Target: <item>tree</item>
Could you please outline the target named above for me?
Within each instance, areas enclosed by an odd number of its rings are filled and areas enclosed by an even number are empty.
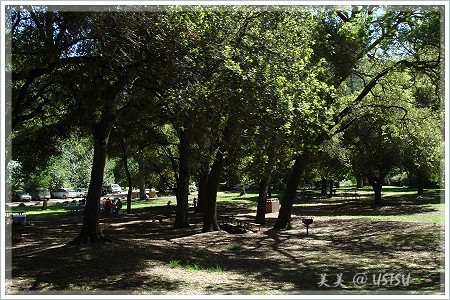
[[[64,84],[65,80],[61,70],[65,66],[73,66],[79,62],[76,57],[77,49],[81,49],[86,40],[83,32],[87,22],[88,13],[64,12],[53,12],[37,7],[23,6],[19,7],[7,6],[8,19],[6,26],[6,48],[8,52],[6,66],[6,83],[11,93],[11,102],[7,101],[8,127],[6,141],[7,145],[12,145],[13,151],[8,152],[7,159],[13,158],[22,161],[25,173],[32,172],[37,168],[41,169],[45,167],[50,157],[57,152],[58,137],[68,137],[73,127],[77,125],[78,117],[67,112],[73,107],[73,99]],[[28,151],[31,146],[34,151]]]
[[[331,134],[336,134],[345,130],[355,120],[354,115],[359,103],[367,96],[383,77],[399,68],[406,68],[422,73],[428,73],[433,76],[434,70],[440,66],[440,42],[433,38],[427,38],[433,30],[435,35],[440,36],[440,32],[436,32],[437,26],[429,26],[427,21],[440,19],[441,8],[426,10],[419,7],[411,7],[407,9],[369,7],[347,8],[315,14],[319,20],[314,44],[316,52],[315,62],[323,61],[328,68],[328,72],[322,72],[319,80],[323,81],[337,89],[347,80],[352,79],[355,75],[361,77],[361,88],[353,89],[350,82],[351,91],[354,96],[340,100],[338,94],[324,93],[323,98],[330,109],[330,121],[326,122],[328,129],[315,137],[315,145],[319,144]],[[290,212],[295,194],[294,192],[300,180],[301,164],[297,162],[293,164],[296,171],[292,170],[286,189],[282,204],[275,228],[285,228],[289,222]],[[367,68],[358,69],[366,64],[360,61],[371,60],[376,67],[373,72],[369,72]],[[427,51],[427,55],[418,55],[421,44],[436,51]],[[408,41],[411,36],[416,36],[414,44]],[[348,58],[345,63],[340,63],[343,57]],[[303,159],[299,155],[296,160]]]
[[[441,172],[444,159],[444,144],[441,127],[442,121],[442,112],[433,105],[422,106],[425,100],[421,97],[417,99],[417,92],[414,93],[415,103],[420,105],[417,107],[411,107],[408,111],[408,117],[406,121],[404,132],[405,145],[407,146],[404,152],[404,156],[402,160],[402,165],[408,172],[410,177],[415,179],[419,197],[423,194],[426,180],[430,180],[438,185],[443,185]],[[416,88],[416,84],[411,87]]]
[[[89,138],[81,137],[77,131],[71,135],[69,139],[61,140],[57,145],[59,150],[57,155],[51,157],[46,168],[37,170],[31,173],[33,177],[36,173],[51,174],[53,175],[47,184],[42,185],[38,182],[36,182],[34,187],[46,187],[52,189],[67,187],[85,187],[89,185],[90,176],[89,167],[92,162],[93,154],[92,142]],[[112,168],[115,163],[112,159],[107,165],[105,169],[105,178],[110,179],[106,181],[114,181],[114,176],[112,172]]]
[[[60,119],[54,118],[60,129],[66,120],[76,114],[79,125],[93,132],[94,154],[90,181],[82,230],[73,242],[81,242],[105,240],[98,225],[98,215],[99,203],[110,133],[119,116],[128,112],[137,98],[132,98],[126,93],[127,87],[137,83],[145,85],[154,97],[163,95],[162,86],[174,83],[175,59],[178,55],[176,33],[165,26],[163,13],[120,11],[120,7],[110,10],[107,6],[105,12],[67,14],[48,8],[30,8],[11,9],[11,14],[23,16],[16,23],[14,34],[19,37],[14,41],[14,51],[27,57],[31,46],[25,42],[28,34],[34,34],[32,40],[38,46],[41,42],[48,46],[47,51],[37,53],[39,60],[33,60],[32,66],[37,65],[34,70],[25,69],[26,64],[20,64],[18,60],[12,61],[13,84],[18,84],[26,74],[44,74],[61,80],[57,82],[63,87],[69,101],[60,101],[64,109]],[[57,41],[72,40],[66,48],[55,47]],[[54,92],[50,90],[42,94],[45,99]],[[61,30],[68,28],[69,24],[73,26],[73,30]],[[73,18],[80,21],[71,23]],[[25,82],[22,89],[28,87]],[[14,111],[15,117],[20,115]]]
[[[403,144],[395,124],[383,115],[390,114],[387,108],[380,111],[371,113],[366,113],[349,127],[344,134],[344,139],[347,143],[350,154],[350,158],[353,168],[357,173],[362,174],[367,178],[375,193],[374,200],[374,204],[378,206],[382,205],[381,191],[385,178],[392,169],[400,163],[400,157],[402,156]]]

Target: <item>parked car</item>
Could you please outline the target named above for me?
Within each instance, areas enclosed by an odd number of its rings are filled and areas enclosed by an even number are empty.
[[[82,197],[80,198],[86,197],[88,192],[88,188],[80,188],[76,189],[77,198],[78,197]]]
[[[249,184],[245,184],[239,183],[233,186],[233,188],[234,191],[239,191],[245,189],[245,190],[249,190],[251,187],[251,185]]]
[[[49,189],[45,188],[37,188],[29,192],[32,198],[32,200],[40,201],[46,199],[50,199],[51,197],[51,195]]]
[[[108,192],[113,193],[120,193],[122,190],[120,186],[121,185],[115,184],[110,184],[108,187]]]
[[[12,192],[12,201],[15,202],[28,202],[32,200],[32,198],[30,194],[24,191],[20,190],[17,190]]]
[[[72,189],[66,188],[62,188],[56,190],[51,193],[51,197],[54,198],[60,198],[64,199],[69,198],[73,198],[77,197],[77,193]]]
[[[224,183],[220,183],[219,188],[220,191],[229,191],[233,190],[234,184],[231,182],[222,182]]]

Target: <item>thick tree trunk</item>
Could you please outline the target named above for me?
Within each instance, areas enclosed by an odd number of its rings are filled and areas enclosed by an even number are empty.
[[[270,180],[271,176],[269,175],[264,178],[261,178],[260,182],[260,186],[259,193],[257,209],[256,218],[255,222],[258,224],[265,224],[265,204],[270,183]]]
[[[382,198],[381,194],[382,188],[382,184],[376,184],[372,186],[374,191],[374,205],[377,206],[382,206]]]
[[[222,173],[224,164],[223,147],[219,147],[214,161],[211,168],[208,178],[208,183],[204,205],[203,226],[202,232],[216,231],[220,229],[218,224],[217,217],[216,201],[217,199],[217,192],[219,185],[220,177]]]
[[[86,198],[86,204],[84,212],[83,223],[81,231],[75,239],[71,242],[75,244],[94,242],[109,241],[111,240],[104,236],[99,226],[99,207],[104,174],[104,169],[107,156],[107,149],[112,125],[108,125],[101,123],[94,128],[94,155],[88,194]]]
[[[188,215],[189,205],[188,201],[189,191],[189,155],[190,149],[189,140],[186,132],[184,131],[179,133],[179,172],[177,180],[176,198],[177,200],[176,216],[175,221],[174,228],[188,228],[190,225],[188,219]]]
[[[297,156],[293,167],[289,176],[284,194],[281,203],[281,205],[278,217],[274,226],[275,229],[285,229],[290,222],[293,203],[295,198],[297,187],[300,181],[304,168],[307,158],[304,156]]]
[[[367,178],[374,191],[374,205],[377,206],[382,206],[382,196],[381,194],[383,183],[382,177],[381,179],[373,177],[367,176]]]

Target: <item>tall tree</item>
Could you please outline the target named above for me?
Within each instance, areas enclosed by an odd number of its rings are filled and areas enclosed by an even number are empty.
[[[330,133],[344,131],[355,119],[355,110],[360,102],[377,86],[380,79],[399,68],[408,68],[417,72],[434,74],[432,70],[440,67],[440,41],[426,38],[432,30],[436,33],[432,36],[442,36],[437,31],[437,26],[428,26],[430,20],[440,19],[442,8],[434,8],[427,10],[420,7],[411,7],[400,9],[396,7],[361,7],[345,7],[316,14],[320,21],[316,31],[316,36],[314,45],[317,62],[326,62],[329,72],[324,72],[318,79],[327,83],[337,89],[347,80],[355,75],[363,77],[361,87],[354,91],[353,97],[347,98],[348,102],[340,101],[338,94],[324,93],[323,98],[331,109],[330,121],[327,126]],[[294,197],[294,193],[284,193],[281,211],[274,228],[285,228],[289,221],[289,213],[285,213],[283,209],[291,209]],[[415,55],[421,44],[433,44],[430,48],[438,49],[428,56]],[[368,72],[365,68],[359,69],[362,60],[371,59],[374,65],[378,64],[374,72]],[[295,190],[301,176],[295,172],[291,172],[292,180],[287,180],[293,184],[285,189]],[[325,131],[315,137],[316,144],[320,144],[329,134]],[[409,43],[408,39],[417,34],[416,43]],[[350,58],[342,62],[343,57]],[[297,159],[302,159],[300,155]]]

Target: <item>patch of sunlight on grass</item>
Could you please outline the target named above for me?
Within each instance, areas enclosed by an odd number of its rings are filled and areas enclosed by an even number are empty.
[[[256,207],[258,199],[258,193],[252,192],[248,192],[244,195],[240,195],[240,193],[236,192],[227,193],[229,192],[225,193],[219,193],[217,196],[217,202],[218,204],[227,205],[248,205],[252,207]]]
[[[445,208],[445,204],[444,203],[441,203],[437,204],[427,204],[423,205],[424,208],[429,209],[438,210],[444,212]]]
[[[444,225],[445,221],[445,217],[444,214],[412,214],[408,215],[389,215],[367,216],[334,216],[334,218],[343,219],[349,219],[373,221],[390,221],[401,222],[422,223],[429,224]]]

